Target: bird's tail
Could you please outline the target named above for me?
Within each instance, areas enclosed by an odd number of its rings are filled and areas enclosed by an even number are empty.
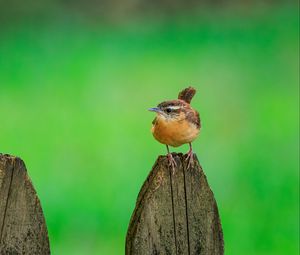
[[[178,96],[178,99],[184,100],[185,102],[190,103],[193,97],[196,93],[196,89],[193,88],[193,87],[189,87],[185,89],[180,92]]]

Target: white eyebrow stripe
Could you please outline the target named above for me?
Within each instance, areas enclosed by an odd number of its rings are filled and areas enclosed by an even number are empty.
[[[173,110],[176,110],[181,108],[181,106],[169,106],[165,108],[169,108]]]

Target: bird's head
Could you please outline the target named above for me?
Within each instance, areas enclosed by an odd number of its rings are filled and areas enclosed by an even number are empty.
[[[165,101],[157,105],[157,107],[151,108],[149,110],[157,113],[158,117],[169,121],[170,120],[181,120],[186,118],[186,114],[192,109],[190,105],[191,100],[194,95],[196,92],[195,88],[189,87],[179,93],[178,99],[174,100]]]
[[[157,105],[157,107],[151,108],[149,110],[157,113],[159,118],[162,118],[168,120],[179,120],[184,118],[184,113],[187,108],[189,108],[189,105],[183,101],[181,100],[172,100],[168,101],[165,101]]]

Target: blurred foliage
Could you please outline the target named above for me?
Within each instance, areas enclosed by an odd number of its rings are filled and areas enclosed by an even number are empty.
[[[163,100],[175,98],[180,89],[188,85],[196,86],[198,91],[192,105],[200,111],[203,125],[202,132],[194,147],[217,199],[224,231],[226,252],[231,255],[284,254],[297,254],[299,247],[299,132],[299,47],[299,34],[298,11],[295,5],[277,5],[240,12],[235,9],[206,9],[170,16],[131,17],[121,22],[96,22],[73,15],[62,15],[57,19],[53,16],[43,19],[26,17],[20,22],[7,22],[0,30],[0,103],[2,120],[0,127],[0,151],[22,157],[25,161],[42,203],[48,225],[52,254],[124,254],[125,235],[138,192],[158,154],[165,154],[165,147],[151,138],[150,127],[154,115],[146,110]],[[185,152],[188,148],[184,146],[175,150]]]
[[[273,6],[292,5],[297,8],[298,1],[294,0],[218,0],[156,0],[149,1],[145,0],[85,0],[42,0],[38,1],[32,0],[23,1],[17,0],[0,0],[0,26],[8,22],[14,22],[24,20],[38,19],[39,20],[57,18],[64,18],[67,16],[75,16],[91,20],[109,20],[115,22],[119,20],[128,19],[132,17],[149,15],[153,17],[161,16],[169,18],[170,16],[185,13],[189,15],[195,11],[202,10],[205,12],[219,9],[223,11],[227,9],[234,10],[235,13],[241,10],[244,12],[252,11],[254,9],[264,9]]]

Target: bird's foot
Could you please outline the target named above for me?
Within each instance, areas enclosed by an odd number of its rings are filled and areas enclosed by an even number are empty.
[[[187,155],[186,159],[184,160],[188,161],[187,169],[188,169],[194,166],[194,157],[192,149],[191,149],[187,152],[186,156]]]
[[[171,153],[168,153],[167,156],[169,165],[172,169],[172,173],[174,176],[175,170],[175,166],[176,168],[177,164]]]

